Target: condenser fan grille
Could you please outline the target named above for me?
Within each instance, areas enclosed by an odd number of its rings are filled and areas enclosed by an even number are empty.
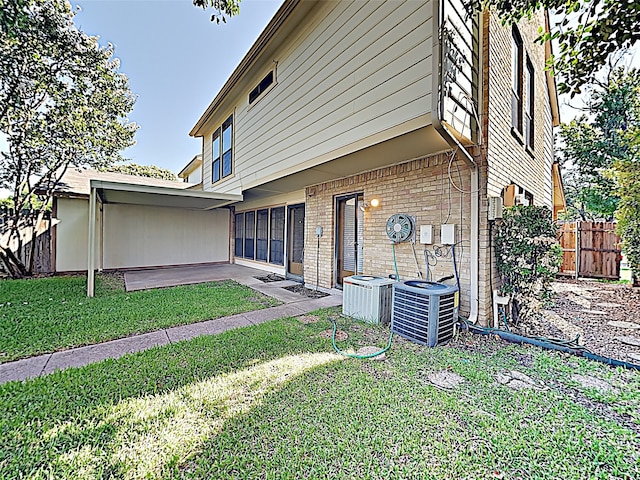
[[[387,220],[386,229],[387,234],[393,243],[398,243],[403,242],[409,239],[413,233],[414,227],[413,220],[411,216],[404,214],[394,214]]]

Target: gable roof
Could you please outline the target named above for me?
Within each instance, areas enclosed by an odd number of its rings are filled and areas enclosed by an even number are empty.
[[[186,178],[194,171],[202,165],[202,154],[197,154],[178,174],[178,178]]]

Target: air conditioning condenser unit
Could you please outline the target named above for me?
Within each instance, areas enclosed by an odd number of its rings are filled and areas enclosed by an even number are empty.
[[[454,327],[458,320],[458,290],[456,286],[448,286],[442,283],[430,282],[422,280],[409,280],[409,281],[394,283],[393,290],[391,328],[392,332],[420,344],[432,347],[450,340],[454,334]]]
[[[347,277],[343,280],[343,314],[370,323],[378,324],[380,323],[385,324],[390,322],[391,317],[392,295],[392,287],[395,281],[389,278],[360,275],[356,275]]]

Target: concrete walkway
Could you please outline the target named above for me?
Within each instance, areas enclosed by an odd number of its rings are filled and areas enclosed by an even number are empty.
[[[188,275],[188,268],[194,268],[204,280],[183,282],[196,283],[212,280],[211,275],[232,275],[214,279],[219,280],[232,278],[236,281],[284,302],[279,306],[181,326],[172,327],[152,332],[97,344],[33,357],[0,365],[0,384],[11,381],[19,381],[51,373],[71,367],[79,367],[110,358],[117,358],[129,353],[139,352],[153,347],[190,339],[202,335],[217,334],[228,330],[249,326],[284,317],[303,315],[317,309],[342,305],[342,293],[336,290],[328,296],[316,299],[310,298],[286,290],[282,287],[296,284],[289,281],[263,283],[254,276],[265,276],[265,272],[235,265],[202,267],[182,267],[178,269],[162,269],[163,275],[158,275],[158,270],[148,271],[147,285],[168,286],[184,283],[170,283],[169,279],[173,275],[175,281],[185,280]],[[134,277],[134,285],[140,286],[144,281],[144,276]],[[131,273],[138,274],[144,272],[127,272],[125,276],[125,282]],[[196,269],[210,270],[208,275]],[[171,273],[167,270],[182,270]],[[217,273],[211,273],[215,269]]]

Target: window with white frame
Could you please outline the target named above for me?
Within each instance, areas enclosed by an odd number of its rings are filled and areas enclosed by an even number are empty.
[[[212,134],[212,183],[215,183],[228,176],[231,175],[233,169],[232,165],[233,157],[232,153],[233,137],[233,114]]]

